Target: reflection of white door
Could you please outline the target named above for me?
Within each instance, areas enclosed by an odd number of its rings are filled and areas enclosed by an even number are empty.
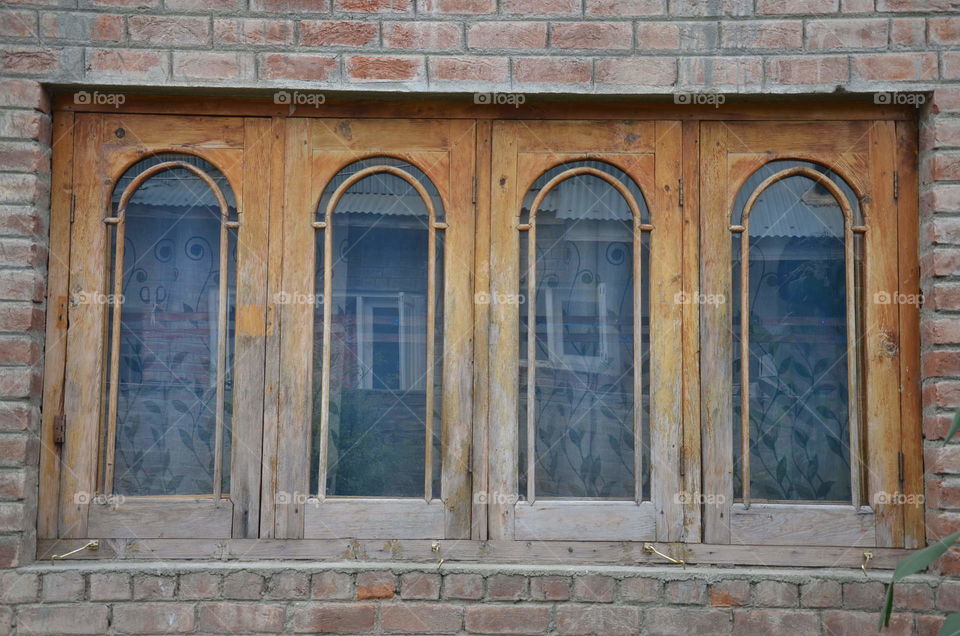
[[[605,283],[600,282],[593,288],[582,289],[571,292],[545,288],[545,307],[549,363],[575,371],[599,371],[605,368],[615,368],[618,363],[618,351],[615,328],[608,324],[608,302]]]
[[[425,301],[424,296],[401,292],[393,294],[366,294],[357,296],[357,347],[360,363],[358,367],[358,388],[372,389],[385,381],[387,376],[396,373],[398,378],[397,390],[423,389],[425,385],[426,338],[425,319]],[[396,342],[396,360],[385,360],[378,356],[377,344],[391,345]]]

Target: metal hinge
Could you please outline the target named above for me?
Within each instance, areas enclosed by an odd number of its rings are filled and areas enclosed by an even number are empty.
[[[54,426],[53,435],[55,444],[63,444],[65,441],[66,415],[62,413],[54,417]]]
[[[893,171],[893,196],[895,200],[899,200],[899,192],[900,188],[899,177],[898,171]]]
[[[682,177],[678,181],[678,204],[680,208],[684,208],[684,181]]]

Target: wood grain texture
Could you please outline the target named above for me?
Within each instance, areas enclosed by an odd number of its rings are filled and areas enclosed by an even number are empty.
[[[61,112],[54,116],[53,125],[52,162],[57,168],[51,173],[51,211],[46,306],[46,334],[44,354],[43,403],[40,439],[39,495],[37,529],[38,537],[57,537],[58,527],[60,449],[55,442],[54,428],[57,416],[63,413],[65,360],[67,340],[67,316],[69,301],[70,225],[74,188],[73,180],[74,152],[74,114]]]
[[[851,547],[859,546],[868,547],[876,545],[875,516],[868,508],[861,508],[859,512],[851,506],[754,503],[746,510],[742,504],[733,504],[731,512],[731,543],[737,543],[772,546],[779,545],[785,546],[808,545]]]
[[[326,538],[357,539],[439,539],[445,537],[445,505],[438,499],[428,503],[421,499],[360,499],[328,498],[323,501],[309,501],[304,505],[305,515],[304,537],[308,539]]]
[[[568,501],[542,500],[531,504],[524,502],[516,506],[515,532],[514,538],[519,541],[575,540],[586,537],[596,541],[638,540],[655,540],[657,535],[658,517],[656,506],[652,502],[616,501]]]
[[[211,498],[191,500],[183,498],[126,498],[118,506],[90,503],[88,533],[92,536],[107,538],[129,538],[133,539],[150,538],[227,538],[231,536],[232,508],[229,501],[215,505]],[[176,519],[176,523],[171,523],[171,519]]]

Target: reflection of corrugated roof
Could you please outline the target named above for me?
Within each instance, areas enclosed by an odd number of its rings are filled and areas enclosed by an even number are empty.
[[[773,185],[760,195],[750,215],[750,236],[755,237],[843,237],[843,214],[837,202],[830,193],[806,177],[798,176],[788,178]]]
[[[543,198],[539,212],[553,212],[558,219],[611,220],[629,221],[632,216],[628,205],[620,193],[602,179],[591,175],[581,175],[561,182]],[[636,185],[626,174],[607,163],[598,161],[579,161],[558,166],[539,177],[525,198],[525,206],[531,205],[536,193],[561,171],[575,167],[590,167],[610,174],[624,183],[631,192],[641,210],[646,212],[646,205],[642,194]]]

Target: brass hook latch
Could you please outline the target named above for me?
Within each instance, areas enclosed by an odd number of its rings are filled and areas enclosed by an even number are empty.
[[[864,562],[860,565],[862,570],[866,576],[870,563],[874,556],[872,552],[868,551],[864,551],[863,554]]]
[[[91,540],[86,544],[67,553],[60,555],[52,555],[50,560],[61,560],[71,556],[84,550],[91,549],[89,550],[95,551],[99,549],[99,540]]]
[[[643,550],[645,553],[654,554],[672,563],[682,565],[684,568],[686,564],[684,560],[674,558],[657,550],[653,544],[649,543],[643,543]]]
[[[439,554],[441,546],[439,541],[434,541],[431,546],[431,551],[436,554]],[[437,568],[440,569],[445,561],[442,557],[438,559]]]

